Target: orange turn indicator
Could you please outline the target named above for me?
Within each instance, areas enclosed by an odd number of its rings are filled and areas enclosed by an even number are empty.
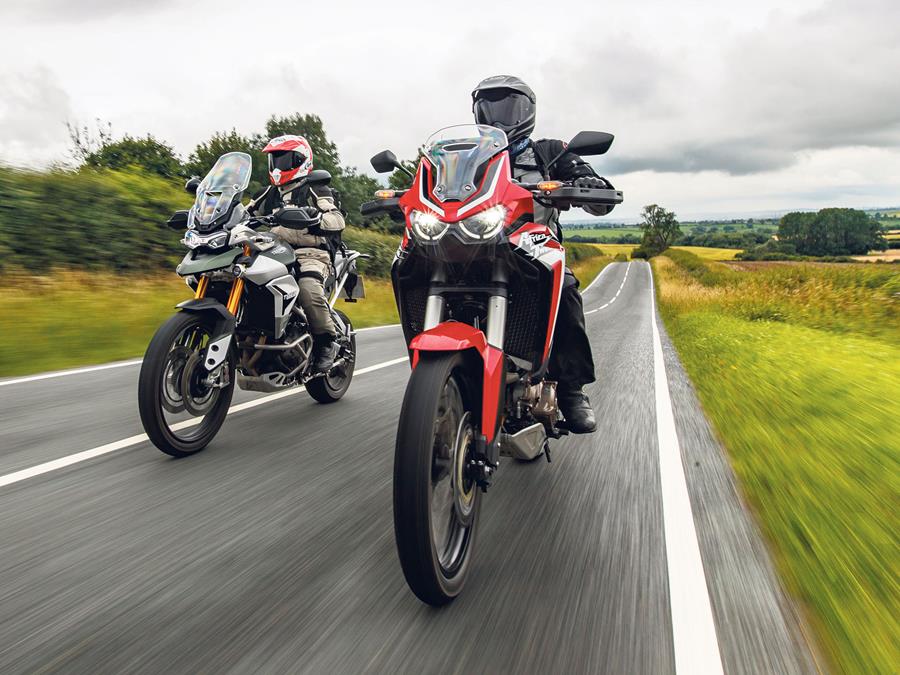
[[[542,181],[537,184],[538,190],[545,192],[549,192],[563,187],[563,182],[551,180],[552,181]]]
[[[379,190],[375,192],[375,197],[378,199],[389,199],[395,197],[397,191],[389,189]]]

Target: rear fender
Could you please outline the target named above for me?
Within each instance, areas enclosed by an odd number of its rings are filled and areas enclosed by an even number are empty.
[[[212,333],[204,358],[204,366],[207,371],[212,371],[220,366],[225,359],[227,355],[235,329],[235,318],[222,303],[212,298],[203,298],[184,301],[176,306],[180,311],[201,314],[206,316],[215,324]]]
[[[505,375],[505,360],[503,351],[488,344],[484,332],[467,324],[455,322],[445,322],[416,336],[409,345],[412,355],[412,367],[415,368],[423,352],[439,352],[458,351],[471,353],[482,371],[481,382],[481,427],[488,444],[492,443],[497,434],[499,426]]]

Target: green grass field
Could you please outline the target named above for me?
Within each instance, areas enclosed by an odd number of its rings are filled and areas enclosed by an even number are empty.
[[[662,313],[669,333],[696,388],[704,408],[726,446],[744,492],[765,533],[785,584],[808,618],[818,642],[835,673],[894,673],[900,660],[897,637],[900,633],[900,544],[896,516],[900,491],[900,427],[895,406],[900,399],[900,326],[898,304],[900,272],[886,265],[743,265],[740,271],[703,261],[689,253],[675,251],[654,260]]]

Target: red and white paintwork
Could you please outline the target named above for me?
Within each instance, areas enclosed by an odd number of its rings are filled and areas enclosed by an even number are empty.
[[[432,165],[425,159],[421,160],[411,188],[399,199],[399,205],[407,219],[401,250],[406,250],[413,237],[408,215],[414,210],[432,213],[445,222],[455,223],[500,204],[507,208],[506,242],[553,272],[553,289],[543,355],[543,366],[549,357],[562,290],[565,268],[565,249],[548,226],[531,222],[534,214],[534,198],[532,193],[512,181],[508,152],[503,152],[489,161],[480,184],[469,199],[461,202],[441,202],[427,185],[431,184]],[[491,443],[499,431],[501,390],[505,376],[503,351],[488,344],[484,333],[472,326],[457,322],[447,321],[414,337],[409,345],[412,355],[412,367],[416,367],[422,352],[474,350],[481,358],[483,365],[482,432]],[[510,224],[525,220],[525,224],[510,232]]]

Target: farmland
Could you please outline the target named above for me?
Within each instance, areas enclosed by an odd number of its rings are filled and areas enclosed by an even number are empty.
[[[726,447],[747,500],[760,521],[786,585],[807,616],[835,672],[869,673],[891,672],[900,660],[896,638],[900,631],[900,592],[897,585],[900,544],[895,527],[900,459],[895,403],[900,399],[900,271],[896,266],[753,263],[724,264],[705,261],[685,251],[670,251],[653,261],[665,324],[706,411]]]

